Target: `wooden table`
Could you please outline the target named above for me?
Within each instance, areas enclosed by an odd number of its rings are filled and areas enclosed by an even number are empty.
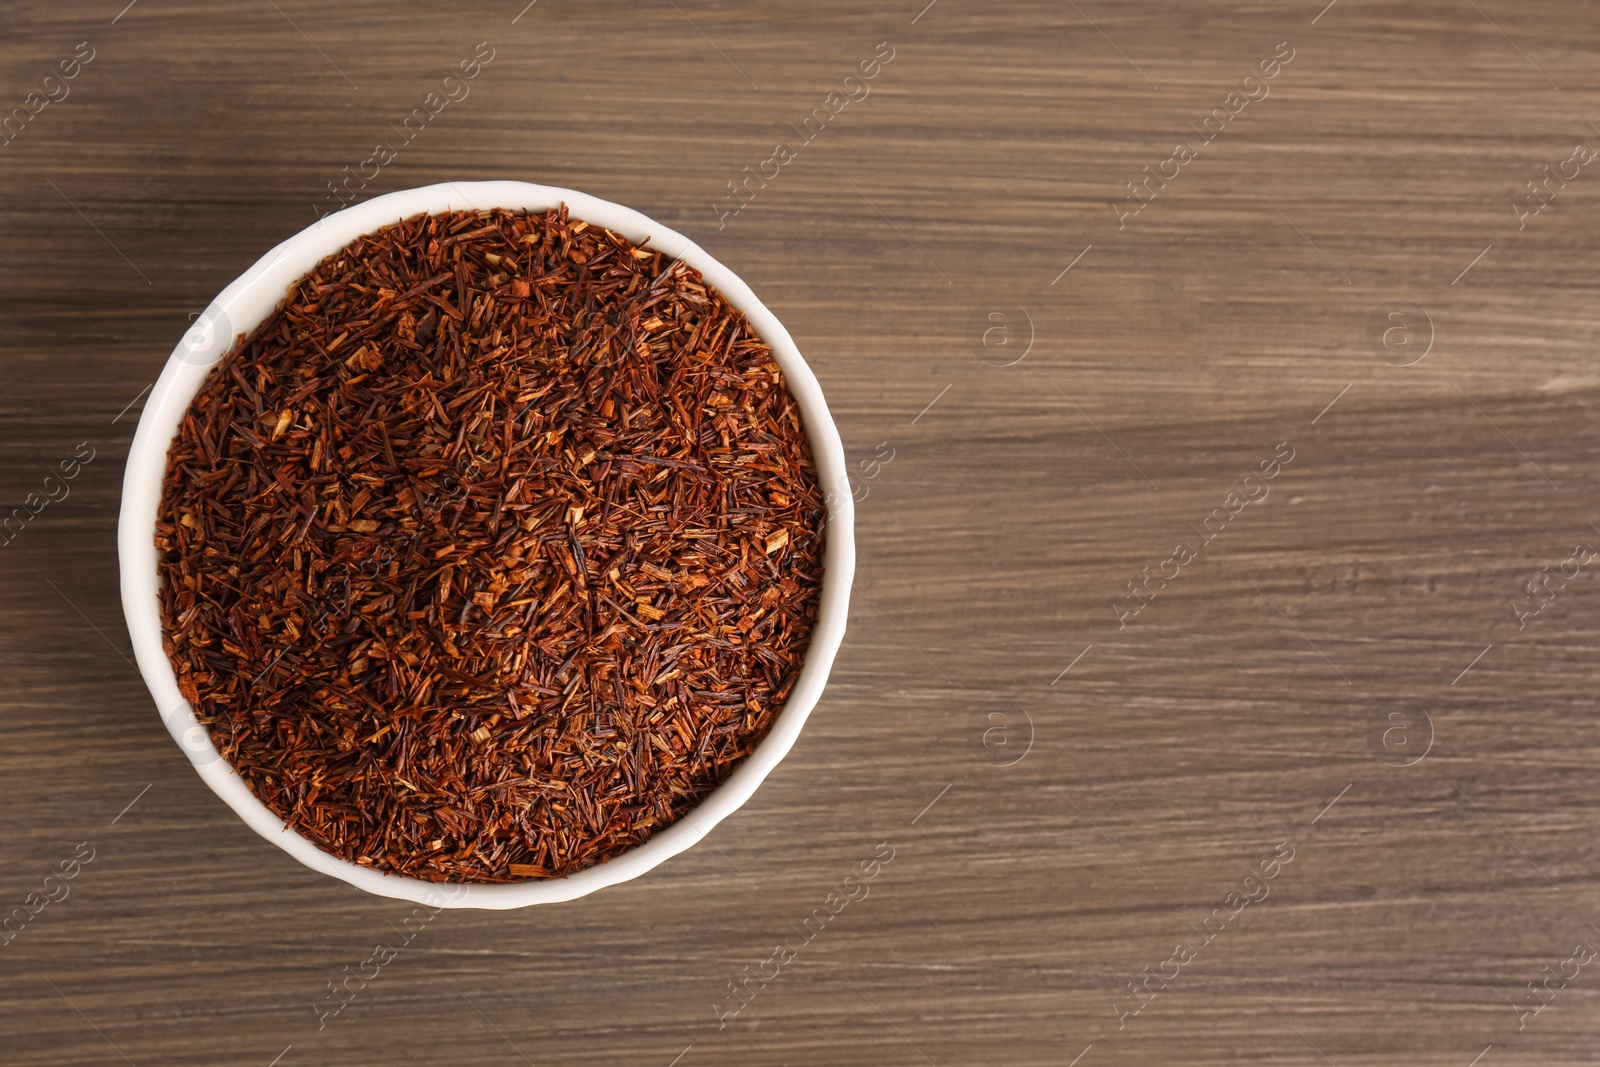
[[[8,530],[0,561],[0,844],[5,908],[63,890],[0,948],[0,1060],[22,1064],[923,1064],[1572,1064],[1597,1062],[1600,919],[1595,649],[1600,642],[1596,281],[1600,29],[1589,6],[1547,2],[1168,4],[1150,2],[817,4],[470,2],[431,5],[22,0],[0,11],[7,131],[0,269],[0,513],[69,490]],[[335,204],[328,184],[376,169],[359,196],[455,178],[512,178],[573,187],[630,205],[690,235],[745,278],[787,324],[823,383],[858,475],[860,568],[849,633],[826,694],[789,760],[706,842],[641,879],[573,903],[514,913],[451,912],[407,925],[411,909],[312,874],[254,835],[197,778],[165,732],[127,653],[113,549],[122,464],[146,388],[194,313],[261,253]],[[862,860],[893,849],[870,889],[806,939],[805,922]],[[409,930],[403,950],[318,1029],[328,987]],[[473,55],[488,55],[462,98],[433,113],[427,97]]]

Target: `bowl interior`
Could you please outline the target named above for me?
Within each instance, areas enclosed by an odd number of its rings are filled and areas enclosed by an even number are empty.
[[[139,668],[169,730],[202,778],[250,827],[307,866],[375,894],[413,901],[427,906],[502,909],[566,900],[636,877],[696,842],[721,820],[738,808],[789,750],[821,693],[843,635],[854,567],[853,512],[842,445],[818,383],[783,326],[738,277],[687,238],[633,210],[571,190],[508,181],[447,183],[387,194],[326,216],[274,248],[217,296],[174,349],[143,410],[127,462],[118,537],[123,607]],[[568,877],[508,884],[436,883],[377,871],[334,857],[291,829],[255,797],[219,752],[181,694],[162,646],[155,526],[169,446],[203,380],[240,334],[247,334],[268,317],[296,283],[320,261],[365,234],[416,214],[496,208],[541,211],[566,203],[575,217],[688,263],[740,310],[771,349],[800,410],[829,510],[818,617],[799,678],[766,739],[689,814],[630,851]]]

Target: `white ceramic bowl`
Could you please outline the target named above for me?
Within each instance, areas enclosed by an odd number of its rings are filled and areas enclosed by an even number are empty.
[[[854,565],[853,510],[841,442],[818,383],[782,324],[736,275],[687,238],[633,210],[571,190],[508,181],[447,183],[387,194],[326,216],[270,251],[218,295],[172,353],[143,410],[126,466],[118,537],[123,607],[139,667],[169,730],[206,782],[250,827],[307,866],[375,894],[441,907],[503,909],[568,900],[640,875],[693,844],[744,803],[790,749],[822,691],[844,633]],[[155,526],[169,446],[204,378],[240,335],[256,328],[318,262],[365,234],[416,214],[492,208],[543,210],[567,203],[572,217],[615,231],[629,240],[687,262],[739,309],[770,347],[801,410],[829,510],[818,618],[801,673],[770,733],[747,759],[688,815],[623,855],[564,878],[508,884],[439,883],[384,873],[334,857],[294,831],[260,802],[223,758],[183,697],[163,648]]]

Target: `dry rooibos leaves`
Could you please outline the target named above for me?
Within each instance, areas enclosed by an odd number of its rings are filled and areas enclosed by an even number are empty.
[[[284,305],[210,373],[173,441],[157,528],[166,648],[183,690],[219,748],[263,803],[324,849],[354,862],[430,880],[503,881],[568,875],[638,844],[691,808],[764,738],[797,676],[817,612],[825,513],[800,416],[766,344],[694,269],[567,216],[565,208],[544,213],[472,212],[416,217],[358,240],[297,283]]]

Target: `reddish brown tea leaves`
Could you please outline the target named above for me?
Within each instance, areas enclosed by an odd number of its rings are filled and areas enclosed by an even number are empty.
[[[567,217],[565,209],[534,215],[498,211],[415,218],[365,238],[316,267],[275,314],[209,375],[173,442],[157,531],[167,651],[185,693],[221,750],[266,805],[329,852],[364,865],[433,880],[503,881],[568,875],[638,844],[691,808],[764,738],[795,680],[817,612],[824,509],[799,415],[766,346],[694,269]]]

